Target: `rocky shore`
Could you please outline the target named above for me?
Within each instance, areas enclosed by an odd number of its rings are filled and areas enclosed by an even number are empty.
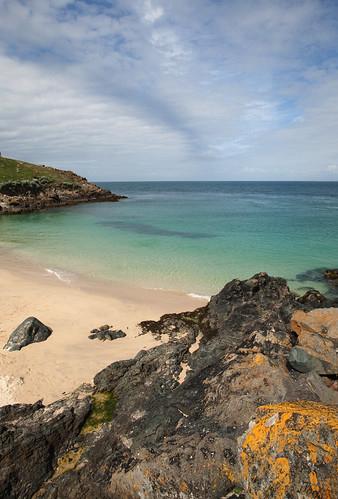
[[[338,301],[329,300],[316,291],[310,291],[300,298],[291,292],[284,280],[261,273],[245,281],[233,280],[205,306],[192,312],[165,315],[160,320],[141,322],[141,329],[158,337],[169,337],[168,343],[138,353],[134,359],[113,363],[95,376],[93,385],[84,385],[67,397],[46,407],[41,402],[31,405],[17,404],[0,408],[0,497],[7,498],[141,498],[178,498],[182,499],[231,498],[337,498],[337,391]],[[305,370],[292,363],[294,347],[305,351],[310,361]]]
[[[87,179],[72,172],[44,166],[32,165],[19,161],[4,158],[0,158],[0,214],[11,214],[36,211],[52,208],[91,202],[115,202],[126,197],[114,194],[107,190],[87,181]]]

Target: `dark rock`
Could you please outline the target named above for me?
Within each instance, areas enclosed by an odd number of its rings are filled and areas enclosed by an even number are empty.
[[[338,287],[338,269],[329,269],[324,272],[325,279],[329,281],[332,286]]]
[[[319,292],[316,290],[313,289],[309,290],[302,296],[297,299],[298,303],[304,306],[305,309],[310,310],[314,308],[317,308],[330,306],[330,300]]]
[[[5,350],[9,351],[13,351],[20,350],[24,347],[32,343],[45,341],[52,333],[52,329],[45,325],[35,317],[29,317],[22,322],[15,330],[10,336],[8,341],[4,347]]]
[[[0,184],[0,198],[1,214],[7,214],[29,212],[58,207],[63,206],[71,206],[79,203],[98,202],[116,202],[127,197],[125,196],[117,195],[108,190],[102,188],[71,172],[65,172],[70,180],[65,182],[52,181],[45,177],[41,177],[31,180],[25,180],[11,181]],[[46,168],[46,172],[50,172],[51,168]],[[61,170],[53,170],[59,174]]]
[[[128,335],[121,330],[116,330],[112,331],[109,331],[108,334],[111,340],[112,340],[125,337]]]
[[[305,349],[298,347],[294,347],[290,352],[288,357],[288,361],[291,367],[296,370],[302,373],[307,373],[313,371],[317,372],[320,374],[325,374],[325,367],[319,359],[308,353]]]
[[[158,321],[146,321],[141,324],[143,332],[149,331],[157,337],[168,335],[169,341],[147,351],[142,351],[133,359],[113,363],[95,376],[92,397],[117,400],[112,414],[92,432],[73,432],[71,423],[67,435],[61,432],[62,448],[57,444],[49,457],[42,451],[39,477],[35,478],[37,463],[26,455],[18,453],[22,425],[33,417],[14,408],[0,422],[7,427],[12,422],[13,433],[5,452],[9,461],[25,468],[25,473],[12,475],[7,467],[0,476],[0,490],[9,490],[13,497],[38,497],[58,499],[66,497],[72,498],[135,499],[182,498],[201,499],[243,496],[243,487],[262,487],[264,497],[275,497],[266,490],[262,477],[256,484],[253,463],[255,449],[243,449],[248,456],[247,473],[243,473],[243,464],[238,456],[238,439],[244,435],[259,406],[301,400],[338,403],[338,393],[324,382],[315,372],[303,373],[287,369],[287,357],[292,347],[290,320],[295,310],[309,310],[311,306],[308,300],[302,301],[289,290],[284,280],[271,278],[266,274],[258,274],[246,281],[233,280],[205,306],[193,312],[165,315]],[[304,433],[297,449],[306,457],[310,440],[313,445],[331,442],[332,428],[323,421],[320,433]],[[320,481],[325,478],[333,491],[334,473],[331,478],[318,470],[322,461],[322,456],[317,464],[312,462],[311,467]],[[40,429],[31,424],[31,437],[36,439],[36,448],[40,447]],[[45,409],[40,409],[41,421],[45,419],[49,429]],[[260,467],[264,464],[259,453],[257,460]],[[292,424],[301,424],[293,415]],[[16,487],[12,493],[8,483]]]
[[[90,398],[81,398],[74,395],[68,398],[54,403],[47,407],[42,406],[41,403],[30,405],[16,405],[11,412],[6,408],[1,408],[0,413],[0,497],[11,499],[31,497],[40,487],[44,480],[52,475],[57,464],[57,456],[72,443],[74,438],[79,435],[83,423],[90,410]]]
[[[107,325],[103,325],[99,327],[99,330],[102,331],[106,331],[110,329],[110,326],[106,324]]]
[[[90,339],[98,339],[102,341],[106,341],[107,340],[111,341],[116,339],[125,337],[127,335],[121,330],[112,330],[109,325],[104,325],[106,326],[102,326],[98,329],[91,330],[91,334],[87,337]]]

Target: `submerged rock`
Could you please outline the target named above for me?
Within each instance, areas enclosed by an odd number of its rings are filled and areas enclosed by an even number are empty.
[[[317,282],[321,282],[325,283],[328,287],[328,295],[332,297],[337,297],[338,293],[338,269],[329,269],[322,267],[320,267],[303,272],[296,275],[296,280],[299,282],[311,282],[315,283]]]
[[[249,431],[245,435],[239,450],[244,484],[249,497],[256,498],[284,498],[289,497],[326,498],[337,497],[338,487],[338,477],[336,472],[338,461],[336,444],[338,437],[338,411],[336,406],[328,406],[312,402],[300,401],[268,405],[259,408],[257,412],[257,420],[251,423]]]
[[[325,279],[326,278],[330,283],[330,284],[336,287],[338,287],[338,269],[329,269],[324,272]]]
[[[45,325],[35,317],[29,317],[22,322],[14,331],[10,336],[7,343],[4,347],[4,350],[11,351],[16,351],[32,343],[45,341],[52,334],[52,329]]]
[[[138,353],[135,358],[113,363],[96,375],[89,396],[90,412],[75,429],[72,423],[60,432],[61,447],[57,444],[48,459],[42,451],[40,467],[24,453],[18,454],[22,425],[26,425],[37,448],[45,449],[45,441],[40,443],[40,429],[29,421],[22,407],[10,406],[0,423],[6,428],[10,425],[12,433],[7,440],[6,454],[8,461],[15,460],[17,467],[13,474],[7,466],[0,477],[0,490],[8,490],[8,482],[16,493],[5,497],[65,498],[146,499],[206,499],[228,497],[243,497],[244,486],[255,497],[285,497],[260,493],[255,490],[269,490],[272,473],[280,470],[282,483],[286,475],[283,463],[294,461],[296,477],[290,475],[297,485],[306,479],[309,484],[308,465],[302,465],[301,451],[306,457],[311,439],[324,447],[318,449],[318,464],[312,461],[313,483],[317,480],[320,490],[325,490],[327,472],[318,468],[331,457],[331,440],[333,433],[332,426],[326,416],[329,410],[323,406],[327,403],[338,404],[338,393],[315,372],[301,373],[287,368],[287,358],[295,343],[290,321],[295,310],[310,311],[313,307],[314,294],[299,298],[288,289],[286,281],[260,273],[245,281],[232,280],[207,305],[192,312],[165,315],[158,321],[141,322],[142,330],[170,340],[166,343]],[[302,400],[319,402],[315,418],[290,408],[290,427],[284,422],[291,435],[293,426],[300,437],[296,443],[295,461],[281,431],[271,449],[263,442],[261,454],[244,443],[241,450],[246,454],[238,456],[238,442],[247,431],[258,407],[268,404],[277,404],[266,420],[284,420],[282,402]],[[266,481],[263,472],[263,457],[278,452],[279,438],[281,443],[281,454],[276,456],[277,465],[266,472]],[[39,409],[40,421],[50,421],[48,407]],[[331,306],[331,302],[316,293],[315,304]],[[34,466],[40,469],[38,480],[30,481],[29,472],[35,473]],[[57,426],[56,421],[45,427],[53,436]],[[335,496],[334,483],[330,477],[331,496]],[[60,420],[65,402],[59,401]],[[19,467],[25,467],[25,473],[19,474]],[[270,430],[280,428],[276,422]],[[335,458],[328,464],[330,471]],[[291,487],[289,497],[295,497]],[[253,465],[257,459],[257,472]]]

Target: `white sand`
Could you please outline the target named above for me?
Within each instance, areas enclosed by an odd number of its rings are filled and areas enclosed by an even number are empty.
[[[114,361],[133,357],[139,350],[150,348],[158,344],[151,335],[137,336],[139,332],[137,325],[141,320],[157,319],[165,313],[178,312],[193,309],[204,304],[203,300],[172,292],[149,290],[104,282],[87,281],[79,277],[71,282],[61,282],[56,275],[15,257],[10,252],[0,252],[0,278],[1,288],[0,311],[0,405],[17,402],[31,403],[42,398],[46,404],[61,397],[65,393],[71,391],[84,382],[91,382],[96,373]],[[52,335],[44,342],[32,344],[17,352],[7,352],[2,349],[12,331],[28,316],[35,316],[53,329]],[[111,341],[89,340],[88,335],[90,330],[104,324],[109,324],[126,332],[128,337]]]

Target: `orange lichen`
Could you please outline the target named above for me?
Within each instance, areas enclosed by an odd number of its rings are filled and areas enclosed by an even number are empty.
[[[288,493],[292,495],[295,480],[302,481],[298,486],[304,489],[311,487],[313,493],[320,493],[320,497],[331,497],[330,489],[338,492],[337,477],[334,463],[337,458],[335,442],[337,438],[338,428],[337,408],[333,406],[326,406],[319,403],[304,401],[297,401],[263,406],[257,409],[259,421],[249,429],[244,438],[240,455],[242,466],[242,475],[247,487],[250,497],[257,499],[268,497],[284,498]]]
[[[157,480],[158,483],[163,486],[165,485],[167,480],[166,479],[163,475],[160,475]]]
[[[290,477],[290,464],[287,458],[281,458],[276,459],[274,463],[274,472],[275,476],[273,482],[274,487],[277,493],[276,499],[282,499],[284,498],[291,480]]]
[[[183,493],[187,494],[189,492],[189,488],[186,482],[184,481],[183,480],[180,484],[180,491]]]
[[[224,462],[222,465],[222,470],[226,477],[230,482],[234,482],[236,479],[235,474],[233,470],[228,464],[229,463]]]
[[[312,470],[309,474],[309,477],[311,485],[312,490],[318,492],[320,490],[318,485],[318,481],[317,474],[313,471]]]
[[[317,447],[313,444],[311,442],[307,445],[310,458],[311,462],[315,464],[317,461]]]

